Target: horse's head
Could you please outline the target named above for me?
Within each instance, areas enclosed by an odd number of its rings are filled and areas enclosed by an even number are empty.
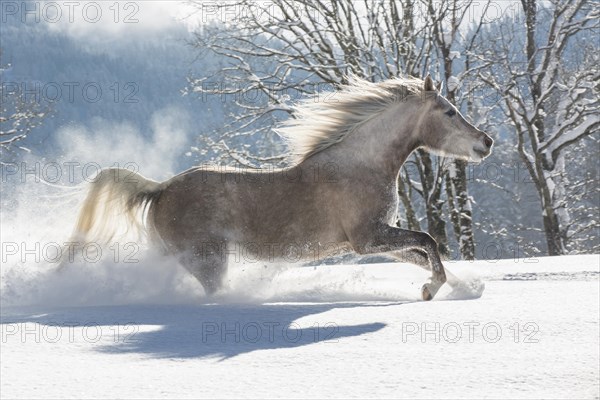
[[[478,129],[466,120],[454,105],[442,96],[434,86],[432,78],[428,75],[424,82],[424,95],[425,107],[423,107],[424,115],[421,134],[421,144],[432,152],[447,156],[465,159],[471,161],[480,162],[491,153],[493,139],[484,132]]]

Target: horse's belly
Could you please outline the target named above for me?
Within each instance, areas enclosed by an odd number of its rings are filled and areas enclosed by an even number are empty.
[[[265,209],[265,213],[255,212],[240,219],[241,223],[232,228],[237,233],[230,238],[231,243],[235,243],[240,254],[251,255],[261,260],[310,261],[348,252],[349,248],[345,234],[334,221],[329,221],[326,215],[313,214],[309,211],[302,214],[291,213],[287,210],[277,210],[280,212],[267,212]]]
[[[276,261],[291,262],[305,262],[316,261],[325,258],[344,254],[353,251],[348,242],[330,242],[326,243],[316,242],[288,242],[277,241],[273,242],[240,242],[230,243],[227,247],[227,252],[231,261],[237,262],[250,263],[259,261],[270,262]]]

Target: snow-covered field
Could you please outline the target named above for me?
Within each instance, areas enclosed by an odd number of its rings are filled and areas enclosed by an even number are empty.
[[[1,348],[1,398],[141,398],[324,397],[475,398],[599,398],[599,255],[512,260],[447,263],[447,268],[469,283],[471,290],[452,291],[445,286],[433,302],[418,301],[419,288],[428,274],[414,266],[394,264],[238,269],[230,273],[230,288],[209,305],[197,284],[180,269],[123,265],[119,271],[100,266],[81,271],[25,277],[3,276]],[[17,296],[25,288],[32,290],[26,297]]]

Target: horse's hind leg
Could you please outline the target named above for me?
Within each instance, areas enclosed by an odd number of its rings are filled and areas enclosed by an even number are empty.
[[[196,249],[180,260],[183,265],[194,277],[200,281],[207,295],[212,295],[223,286],[223,282],[227,269],[227,254],[223,251],[210,251],[203,249],[205,251],[199,251]]]

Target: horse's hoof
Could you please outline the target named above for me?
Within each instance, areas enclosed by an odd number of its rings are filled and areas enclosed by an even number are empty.
[[[423,285],[422,290],[422,296],[423,300],[428,301],[432,300],[433,296],[430,290],[429,285],[427,283]]]
[[[432,280],[430,279],[422,286],[422,290],[421,291],[423,300],[427,301],[432,300],[435,295],[436,295],[443,283],[436,280]]]

